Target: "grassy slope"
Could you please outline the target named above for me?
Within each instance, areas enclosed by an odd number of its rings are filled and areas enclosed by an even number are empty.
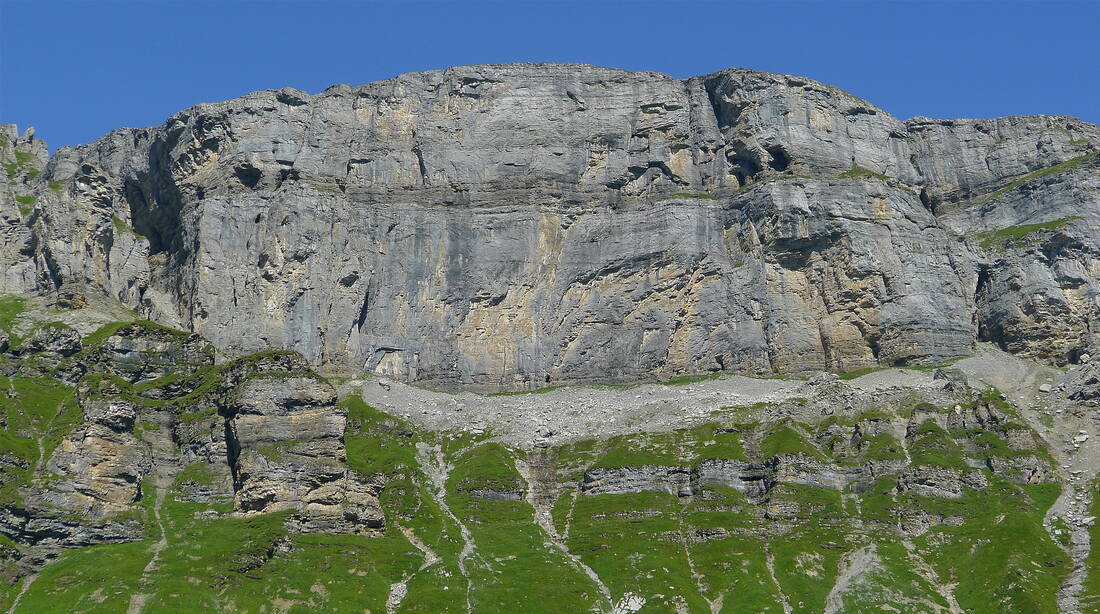
[[[408,592],[399,612],[466,612],[466,584],[458,565],[463,542],[458,525],[436,501],[417,458],[416,442],[442,446],[452,467],[444,503],[467,528],[477,548],[465,565],[475,584],[468,597],[475,611],[540,611],[551,603],[556,611],[586,611],[603,602],[594,583],[552,545],[537,524],[526,500],[486,500],[484,491],[519,492],[526,486],[514,468],[515,452],[502,446],[426,433],[353,399],[346,400],[350,420],[346,438],[349,467],[365,475],[384,475],[388,483],[379,497],[387,515],[387,531],[380,537],[288,534],[279,515],[233,518],[225,506],[178,502],[170,493],[162,511],[168,541],[154,573],[140,582],[157,530],[151,525],[147,541],[70,550],[41,572],[22,600],[19,612],[122,611],[138,587],[151,594],[144,612],[384,612],[391,583],[408,580]],[[913,541],[941,581],[958,583],[955,593],[964,610],[975,612],[1055,612],[1054,594],[1070,563],[1041,527],[1043,513],[1057,494],[1057,486],[1015,486],[990,476],[990,489],[969,492],[960,500],[930,499],[896,491],[889,477],[859,495],[794,484],[779,484],[765,504],[752,503],[731,488],[707,487],[690,499],[661,493],[573,497],[573,489],[564,489],[554,507],[554,520],[572,552],[598,573],[616,599],[630,592],[646,597],[644,612],[710,612],[709,599],[724,612],[781,612],[780,589],[795,612],[821,612],[845,558],[874,543],[877,564],[852,580],[842,597],[846,611],[865,611],[872,604],[887,604],[906,612],[933,611],[947,603],[915,565],[895,531],[898,510],[919,511],[944,520]],[[794,423],[772,426],[716,422],[684,430],[582,442],[552,451],[563,475],[577,480],[587,467],[638,465],[689,466],[708,459],[746,460],[749,444],[759,457],[791,455],[835,462],[839,453],[815,444],[816,428]],[[0,434],[3,450],[33,467],[39,438],[48,453],[81,417],[71,389],[47,379],[0,378],[0,387],[15,392],[0,395],[7,426]],[[966,448],[974,456],[1015,454],[997,434],[983,431],[947,432],[928,422],[920,427],[910,450],[916,463],[967,469]],[[845,452],[847,458],[901,458],[900,443],[886,434],[867,439],[861,452]],[[422,557],[402,530],[410,531],[443,559],[421,571]],[[3,586],[0,602],[9,603],[21,585]],[[29,469],[8,468],[17,482],[28,478]],[[187,476],[201,480],[199,468],[192,467]],[[774,558],[773,578],[766,553]]]

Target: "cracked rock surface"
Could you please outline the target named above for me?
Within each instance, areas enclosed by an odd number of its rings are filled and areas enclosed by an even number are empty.
[[[978,120],[896,119],[868,102],[807,78],[734,69],[688,79],[580,65],[510,64],[432,70],[356,87],[341,84],[316,95],[287,89],[192,107],[151,128],[118,130],[87,146],[61,149],[50,159],[41,141],[5,128],[4,162],[12,165],[0,203],[0,291],[37,294],[70,307],[101,293],[158,321],[198,332],[229,356],[270,348],[293,348],[326,373],[372,372],[439,388],[487,391],[532,389],[548,385],[663,379],[682,373],[722,371],[758,375],[930,363],[970,353],[975,340],[991,341],[1012,352],[1061,365],[1076,361],[1096,331],[1097,158],[1100,128],[1068,117],[1036,116]]]

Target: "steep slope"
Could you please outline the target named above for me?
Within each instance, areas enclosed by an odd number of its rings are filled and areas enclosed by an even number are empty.
[[[975,340],[991,340],[1009,351],[1058,364],[1075,363],[1091,344],[1096,322],[1099,128],[1071,118],[1042,116],[978,120],[899,120],[852,95],[805,78],[733,69],[687,80],[580,65],[515,65],[461,67],[407,75],[359,87],[335,86],[316,96],[287,88],[187,109],[154,128],[120,130],[78,149],[63,148],[47,161],[42,143],[9,128],[4,150],[0,292],[41,295],[64,307],[108,296],[154,320],[198,332],[230,356],[271,348],[295,349],[325,373],[373,372],[437,387],[495,391],[589,382],[628,382],[702,372],[795,373],[936,362],[972,353]]]
[[[92,309],[61,311],[9,297],[0,302],[0,325],[9,340],[0,352],[1,387],[0,606],[13,612],[539,612],[679,612],[863,612],[884,607],[907,612],[1083,612],[1096,596],[1087,534],[1094,519],[1078,516],[1096,468],[1088,435],[1063,448],[1061,440],[1080,425],[1093,432],[1079,395],[1090,394],[1096,378],[1081,368],[1064,375],[990,350],[949,367],[751,383],[746,377],[688,378],[657,385],[558,390],[542,394],[449,396],[378,378],[324,380],[292,352],[263,352],[215,365],[212,347],[196,335],[137,320],[101,324]],[[582,414],[605,412],[603,432],[539,424],[539,440],[527,439],[542,413],[571,400]],[[519,419],[484,430],[485,411],[507,411]],[[978,380],[1013,371],[1007,395]],[[1048,377],[1059,392],[1024,401]]]

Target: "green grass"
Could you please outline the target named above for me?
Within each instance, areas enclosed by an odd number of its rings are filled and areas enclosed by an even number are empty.
[[[447,484],[447,498],[454,513],[468,528],[477,548],[476,555],[466,562],[474,581],[474,589],[470,597],[474,612],[535,612],[552,603],[557,612],[587,612],[599,598],[595,585],[557,550],[547,545],[545,535],[534,521],[534,511],[526,501],[480,499],[475,495],[480,489],[505,490],[523,490],[523,482],[513,465],[513,453],[499,444],[489,442],[470,450],[458,457]]]
[[[676,466],[680,464],[679,451],[680,433],[648,433],[617,436],[607,440],[600,455],[593,466],[597,468],[614,468],[632,466]]]
[[[983,203],[996,199],[1026,183],[1042,177],[1073,170],[1085,162],[1096,158],[1100,152],[1094,152],[1072,158],[1063,162],[1029,173],[1013,181],[1007,185],[997,190],[980,201]]]
[[[1091,547],[1085,562],[1086,571],[1080,598],[1083,611],[1094,612],[1100,610],[1100,546],[1100,522],[1095,522],[1088,528],[1090,539]],[[1100,518],[1100,483],[1094,480],[1088,487],[1092,496],[1088,514],[1094,517]]]
[[[949,611],[947,602],[934,585],[915,568],[911,556],[900,541],[890,536],[876,535],[871,537],[877,563],[852,580],[841,594],[845,612],[873,612],[884,611],[931,614]]]
[[[928,465],[965,471],[969,470],[969,465],[965,462],[962,450],[948,432],[929,419],[918,427],[910,444],[910,453],[913,465]]]
[[[0,329],[10,333],[16,318],[26,310],[26,299],[22,297],[13,295],[0,296]]]
[[[840,178],[874,178],[885,181],[889,180],[889,177],[858,165],[853,162],[852,167],[848,170],[840,174]]]
[[[24,596],[15,612],[28,614],[40,612],[70,612],[107,613],[124,612],[129,604],[131,596],[137,589],[142,570],[150,558],[147,541],[122,544],[93,546],[64,552],[60,560],[45,567]]]
[[[914,504],[937,513],[948,513],[962,520],[957,526],[938,525],[916,540],[918,547],[929,552],[926,558],[936,569],[941,578],[959,583],[955,590],[956,597],[964,611],[996,613],[1001,612],[1057,613],[1057,590],[1071,565],[1068,555],[1055,544],[1042,526],[1043,515],[1059,492],[1059,485],[1016,486],[991,476],[989,487],[980,491],[969,491],[962,500],[911,500]]]
[[[694,462],[713,459],[720,459],[736,461],[747,461],[748,459],[744,449],[741,432],[734,430],[728,430],[717,428],[713,425],[705,425],[692,429],[697,438],[697,443],[694,452]]]
[[[208,486],[214,483],[216,478],[215,474],[211,472],[207,463],[201,462],[191,463],[176,475],[175,480],[176,485],[188,483],[204,486]]]
[[[112,221],[117,235],[127,235],[125,234],[133,235],[140,238],[146,238],[120,218],[117,216],[112,216]]]
[[[285,513],[239,518],[195,519],[196,512],[226,509],[222,506],[177,502],[170,494],[161,513],[167,525],[168,547],[163,551],[151,582],[151,595],[144,613],[196,612],[266,612],[273,602],[285,603],[295,611],[384,612],[389,583],[415,570],[420,560],[411,546],[399,533],[378,538],[349,535],[291,535],[284,526]]]
[[[1052,528],[1059,534],[1054,537],[1060,545],[1065,548],[1070,547],[1072,539],[1071,540],[1070,528],[1068,524],[1062,516],[1055,516],[1051,523]]]
[[[513,453],[500,443],[487,443],[468,451],[456,460],[456,465],[450,476],[451,488],[458,492],[467,492],[483,489],[499,491],[523,491],[524,487],[522,480],[514,467]]]
[[[28,177],[32,180],[42,172],[39,169],[29,166],[29,163],[34,160],[34,155],[28,152],[24,152],[16,151],[15,153],[16,161],[4,165],[5,170],[9,181],[13,181],[17,173],[19,168],[26,166],[28,169]]]
[[[1046,222],[1020,225],[976,234],[975,239],[980,247],[987,249],[998,247],[1012,247],[1016,248],[1027,247],[1028,243],[1027,238],[1035,232],[1059,230],[1069,223],[1082,218],[1078,216],[1070,216]]]
[[[977,458],[989,458],[994,457],[1011,458],[1030,455],[1034,453],[1028,450],[1017,450],[1009,447],[1004,437],[995,432],[983,429],[969,429],[969,430],[952,431],[952,435],[956,440],[963,438],[971,440],[978,448]]]
[[[0,430],[0,455],[10,457],[0,470],[0,504],[20,505],[22,500],[18,489],[31,481],[35,464],[49,457],[65,435],[83,420],[83,412],[77,404],[74,389],[49,378],[0,377],[0,412],[4,420],[4,428]],[[39,446],[44,454],[40,459]]]
[[[682,596],[689,611],[708,611],[692,578],[683,545],[679,538],[681,527],[681,504],[677,497],[662,493],[645,492],[633,494],[588,496],[579,497],[573,511],[572,527],[568,541],[568,547],[596,572],[610,588],[614,600],[629,591],[647,598],[647,607],[642,612],[675,612],[673,596]],[[737,522],[737,518],[727,517],[728,521]]]
[[[407,422],[380,412],[355,396],[343,398],[340,403],[348,412],[348,424],[345,440],[347,451],[347,463],[353,469],[365,475],[390,474],[416,467],[414,431]]]
[[[906,456],[902,445],[896,438],[891,435],[886,433],[866,437],[862,443],[863,449],[863,458],[868,461],[876,460],[879,461],[894,461],[905,460]]]
[[[809,486],[784,484],[776,487],[772,496],[772,502],[787,502],[798,506],[793,517],[796,528],[771,544],[775,559],[776,575],[786,594],[795,597],[794,612],[823,612],[825,599],[834,583],[839,561],[848,549],[857,544],[848,536],[843,523],[835,520],[845,516],[839,493]]]
[[[124,326],[129,324],[130,322],[119,321],[106,324],[83,338],[82,343],[87,348],[93,348],[99,346],[104,341],[115,334]]]
[[[36,202],[38,196],[16,196],[15,199],[18,204],[18,208],[22,216],[28,216],[32,210],[31,206]]]
[[[768,433],[760,442],[760,456],[765,459],[781,455],[798,454],[805,455],[817,460],[824,461],[825,459],[822,453],[814,446],[799,432],[788,425],[782,425]]]
[[[768,573],[764,548],[766,531],[761,518],[743,512],[753,509],[753,505],[743,495],[732,489],[721,487],[706,487],[689,503],[683,506],[679,533],[685,540],[684,549],[691,555],[706,596],[712,600],[725,591],[724,607],[721,611],[728,614],[740,612],[782,613],[777,590]],[[695,535],[711,535],[709,539],[688,539]]]
[[[851,441],[856,424],[904,418],[915,397],[893,406],[876,407],[855,415],[808,417],[767,428],[748,422],[753,407],[682,430],[580,441],[546,451],[546,478],[561,488],[551,516],[574,554],[597,571],[616,599],[631,591],[648,599],[644,612],[711,611],[705,600],[724,596],[723,612],[782,612],[777,583],[796,612],[821,612],[843,560],[860,547],[875,545],[876,562],[847,586],[842,610],[924,612],[946,605],[910,558],[918,554],[933,567],[940,583],[952,583],[965,612],[1053,612],[1053,597],[1070,561],[1042,529],[1042,516],[1058,494],[1058,485],[1017,486],[986,473],[990,488],[966,491],[961,499],[936,499],[898,491],[895,476],[881,476],[863,492],[831,490],[781,481],[761,501],[726,487],[703,487],[689,498],[654,492],[574,497],[586,468],[649,465],[689,467],[711,458],[758,462],[777,455],[800,454],[831,464],[823,450],[848,463],[905,459],[902,443],[887,433]],[[485,491],[521,493],[528,487],[514,466],[521,452],[491,441],[427,432],[351,396],[338,401],[349,417],[344,435],[348,468],[376,480],[387,526],[381,536],[295,535],[286,528],[287,514],[235,517],[230,505],[179,502],[175,494],[186,485],[210,485],[226,476],[208,463],[191,463],[178,474],[161,511],[168,544],[143,590],[152,593],[144,612],[384,612],[390,584],[409,577],[409,593],[398,612],[466,612],[466,581],[457,568],[463,541],[457,522],[435,501],[434,486],[419,466],[416,443],[440,445],[451,468],[444,490],[445,504],[472,537],[476,549],[464,563],[475,584],[469,599],[477,612],[589,611],[609,608],[591,580],[546,539],[527,500],[489,500]],[[124,611],[160,531],[149,521],[154,492],[146,483],[142,502],[116,517],[146,522],[145,542],[68,550],[29,589],[20,611]],[[83,418],[73,389],[46,378],[0,378],[0,402],[6,427],[0,430],[0,450],[18,462],[5,469],[3,494],[13,503],[38,455],[38,438],[48,452]],[[184,430],[205,419],[221,428],[214,399],[229,369],[240,375],[272,358],[289,359],[293,353],[266,352],[183,376],[178,371],[137,387],[105,374],[90,374],[82,383],[90,397],[120,395],[175,412]],[[1010,449],[1002,434],[1013,425],[947,432],[929,420],[916,429],[910,447],[914,462],[971,471],[965,457],[1013,456],[1032,452]],[[188,382],[196,391],[171,402],[142,399],[140,391],[173,382]],[[420,538],[443,559],[425,571],[417,571],[423,560],[401,528]],[[0,325],[10,326],[24,306],[13,297],[0,298]],[[909,532],[918,550],[913,556],[904,548],[898,526],[916,520],[927,532]],[[126,323],[114,323],[84,340],[90,352]],[[1018,413],[992,390],[971,402],[992,403],[1011,417]],[[139,418],[137,432],[149,433],[157,428],[148,414]],[[0,606],[19,590],[15,584],[0,588]],[[0,563],[0,577],[15,578],[14,570]],[[775,581],[768,571],[766,552],[774,557]],[[278,377],[303,375],[297,371],[265,374]],[[19,547],[0,539],[0,552]]]
[[[665,381],[659,382],[662,385],[674,386],[691,384],[719,379],[726,374],[720,372],[705,374],[688,374],[675,376]]]
[[[959,361],[969,357],[970,356],[957,356],[959,357],[952,358],[936,363],[924,365],[908,365],[902,368],[909,370],[928,372],[933,372],[938,369],[949,367]]]

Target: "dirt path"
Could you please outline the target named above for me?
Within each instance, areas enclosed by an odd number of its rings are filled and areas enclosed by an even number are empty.
[[[1057,448],[1058,441],[1051,441],[1051,453],[1066,473],[1062,493],[1045,514],[1044,525],[1054,540],[1062,546],[1073,561],[1073,566],[1059,590],[1058,599],[1060,611],[1066,614],[1077,614],[1081,613],[1080,595],[1087,571],[1087,560],[1091,550],[1090,524],[1094,521],[1089,514],[1093,495],[1091,485],[1095,480],[1100,460],[1100,450],[1093,442],[1096,434],[1091,425],[1083,421],[1065,428],[1054,428],[1050,437],[1071,440],[1083,436],[1089,436],[1077,449],[1070,447],[1067,452]],[[1069,544],[1063,546],[1055,530],[1069,530]],[[1056,517],[1065,522],[1062,527],[1055,524]],[[1073,429],[1074,425],[1085,428]]]
[[[27,575],[20,590],[9,609],[7,614],[14,614],[24,596],[30,587],[34,582],[38,576],[38,572]]]

